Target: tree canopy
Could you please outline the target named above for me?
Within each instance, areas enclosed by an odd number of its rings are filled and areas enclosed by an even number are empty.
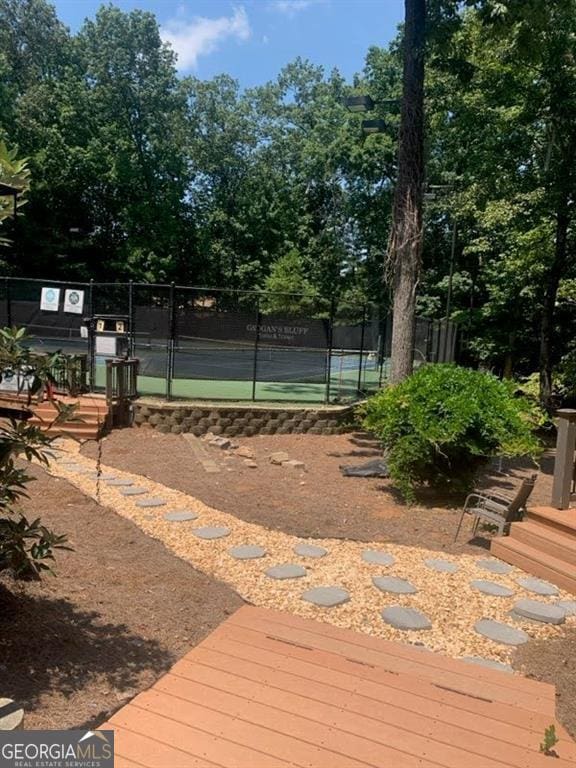
[[[391,228],[401,94],[403,31],[389,46],[367,50],[364,69],[351,81],[300,58],[282,69],[275,80],[246,90],[225,73],[208,81],[178,76],[173,51],[162,40],[153,14],[105,6],[75,34],[68,32],[47,0],[0,0],[0,137],[14,158],[26,159],[32,182],[15,246],[2,249],[7,271],[28,276],[177,282],[230,288],[290,290],[301,294],[301,309],[314,296],[351,305],[367,300],[390,305],[392,287],[383,270]],[[576,0],[467,0],[429,0],[426,37],[425,118],[425,189],[441,190],[424,204],[424,234],[417,306],[419,313],[442,319],[451,292],[449,313],[464,329],[463,359],[509,376],[540,372],[544,399],[550,398],[552,370],[573,350],[576,267],[574,256],[574,166],[576,146]],[[344,109],[344,96],[370,93],[385,124],[384,132],[363,136],[360,116]]]

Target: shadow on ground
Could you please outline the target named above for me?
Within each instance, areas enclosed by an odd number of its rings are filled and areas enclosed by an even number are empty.
[[[27,594],[20,589],[15,594],[0,584],[0,677],[2,684],[2,694],[21,703],[27,712],[36,707],[41,698],[52,691],[68,698],[85,688],[88,696],[91,681],[98,680],[98,686],[106,685],[120,693],[133,691],[140,681],[143,671],[153,671],[155,676],[168,669],[175,661],[176,656],[153,639],[145,639],[132,632],[125,625],[106,622],[100,613],[94,610],[82,610],[66,599],[50,598]]]

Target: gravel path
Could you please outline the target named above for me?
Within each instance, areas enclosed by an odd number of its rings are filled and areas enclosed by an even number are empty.
[[[508,615],[516,601],[523,598],[536,598],[549,604],[572,598],[560,590],[556,596],[539,597],[519,585],[516,580],[527,574],[513,567],[505,574],[493,574],[486,570],[477,556],[443,554],[442,561],[457,567],[456,572],[448,567],[433,567],[429,561],[437,554],[426,549],[379,542],[370,544],[336,539],[316,539],[310,542],[242,520],[212,508],[190,496],[143,477],[103,466],[102,473],[146,490],[146,495],[122,495],[127,488],[110,479],[97,481],[94,476],[95,462],[80,454],[80,446],[72,441],[60,441],[58,454],[50,466],[50,472],[69,481],[86,494],[130,520],[148,534],[161,541],[175,554],[195,567],[228,583],[246,600],[254,604],[286,611],[387,639],[418,644],[453,657],[476,656],[503,661],[508,661],[513,647],[490,640],[476,632],[475,625],[482,619],[491,619],[527,633],[530,638],[560,637],[564,626],[576,626],[576,616],[569,616],[561,627]],[[393,606],[416,609],[429,619],[432,629],[405,631],[397,629],[384,621],[380,612]],[[319,607],[302,596],[317,587],[336,587],[348,593],[350,600],[330,607]],[[416,590],[401,594],[381,590],[372,580],[382,576],[395,577],[410,583]],[[487,595],[472,586],[470,581],[488,579],[514,591],[511,597]],[[296,565],[304,568],[306,573],[293,578],[271,578],[266,572],[281,565]],[[228,551],[246,545],[262,547],[267,553],[261,557],[236,559]],[[327,550],[327,555],[314,557],[297,554],[293,549],[304,542]],[[395,560],[389,565],[383,565],[363,556],[367,550],[387,553]],[[164,515],[174,511],[194,513],[195,519],[175,520],[165,519]],[[218,538],[201,538],[194,530],[219,527]],[[145,497],[166,502],[152,507],[140,506]]]

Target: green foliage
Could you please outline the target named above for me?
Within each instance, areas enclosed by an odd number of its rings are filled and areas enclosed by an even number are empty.
[[[50,569],[49,562],[54,560],[54,550],[67,549],[65,536],[56,534],[42,525],[39,518],[30,521],[22,514],[14,510],[13,505],[27,495],[26,488],[32,478],[21,465],[22,458],[47,465],[49,457],[49,449],[53,439],[36,427],[25,422],[12,421],[0,427],[0,571],[7,570],[19,577],[39,577],[42,572]],[[0,329],[0,375],[15,375],[20,377],[20,390],[30,398],[42,388],[51,378],[49,369],[57,360],[57,355],[43,356],[33,353],[26,344],[28,339],[22,329],[6,329]],[[70,416],[69,409],[64,405],[56,414],[55,423]]]
[[[552,724],[545,729],[543,742],[540,745],[539,751],[547,756],[558,757],[554,749],[559,740],[555,730],[555,725]]]
[[[19,192],[16,202],[16,211],[27,203],[26,194],[30,186],[30,172],[27,158],[18,158],[18,148],[14,147],[10,149],[4,141],[0,140],[0,182],[17,188]],[[0,197],[0,228],[6,220],[14,218],[14,197]],[[11,240],[0,235],[0,246],[11,246]]]
[[[293,249],[276,261],[273,265],[264,286],[267,293],[263,297],[261,303],[261,309],[264,314],[281,313],[291,314],[311,313],[317,305],[317,295],[306,274],[304,261],[298,251]]]
[[[493,456],[537,456],[540,445],[532,430],[540,420],[540,414],[534,404],[522,397],[514,397],[514,383],[501,381],[491,374],[449,365],[425,365],[401,384],[384,389],[367,401],[364,414],[364,426],[380,438],[385,450],[391,476],[407,500],[414,501],[416,488],[420,483],[465,490],[470,486],[479,467]]]

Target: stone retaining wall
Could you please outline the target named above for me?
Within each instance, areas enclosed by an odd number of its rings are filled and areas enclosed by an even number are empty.
[[[140,398],[134,402],[134,426],[153,428],[161,432],[179,434],[185,432],[190,432],[198,436],[210,432],[217,435],[238,436],[251,436],[257,434],[287,434],[291,433],[336,434],[350,431],[355,428],[354,407],[302,408],[226,405],[228,404],[206,406],[202,404],[160,403]]]

